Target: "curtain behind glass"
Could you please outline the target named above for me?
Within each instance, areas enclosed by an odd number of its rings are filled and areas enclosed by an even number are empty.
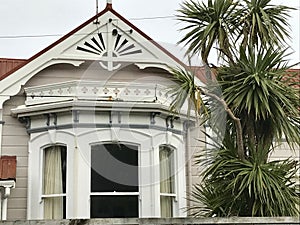
[[[173,197],[167,196],[162,196],[160,197],[161,205],[161,217],[163,218],[170,217],[174,216],[172,214],[172,207]]]
[[[162,194],[160,198],[161,204],[161,217],[172,217],[172,197],[170,196],[163,196],[163,193],[171,193],[173,192],[172,187],[172,183],[171,164],[170,149],[169,149],[165,147],[161,147],[160,150],[159,154],[160,160],[160,193]]]
[[[51,194],[62,194],[63,192],[62,176],[61,155],[61,146],[53,146],[45,149],[44,172],[43,192],[44,195]],[[63,197],[45,197],[44,200],[44,219],[63,219]]]

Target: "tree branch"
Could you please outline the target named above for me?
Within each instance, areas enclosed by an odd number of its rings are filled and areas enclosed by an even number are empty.
[[[237,137],[237,145],[238,155],[239,159],[244,160],[245,158],[245,154],[243,140],[243,133],[241,124],[240,119],[235,116],[232,111],[229,107],[225,100],[221,98],[215,94],[209,92],[199,87],[198,87],[201,92],[206,95],[213,98],[222,104],[225,110],[228,114],[232,120],[234,120],[236,128]]]

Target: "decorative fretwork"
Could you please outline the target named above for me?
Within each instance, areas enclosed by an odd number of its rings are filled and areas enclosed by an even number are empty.
[[[115,40],[112,46],[112,56],[115,57],[124,56],[142,53],[142,50],[137,48],[135,44],[131,42],[122,35],[118,34],[115,36],[110,37]],[[103,57],[107,57],[107,51],[108,53],[107,45],[104,40],[102,33],[98,33],[97,35],[93,37],[89,40],[84,42],[83,46],[77,46],[77,50],[89,53],[98,55]]]
[[[54,103],[73,100],[74,101],[80,100],[81,101],[108,101],[137,102],[141,102],[158,103],[163,104],[169,107],[169,105],[173,100],[171,96],[166,97],[167,88],[164,86],[156,84],[143,83],[123,83],[119,82],[107,83],[91,81],[75,81],[65,82],[58,84],[45,85],[38,87],[31,87],[25,89],[27,97],[25,105],[38,105],[50,103]]]
[[[77,50],[78,50],[93,54],[102,55],[103,52],[106,52],[106,47],[104,42],[103,37],[101,33],[97,33],[99,34],[95,37],[93,37],[89,40],[91,41],[85,41],[84,43],[84,47],[78,46],[77,45]]]

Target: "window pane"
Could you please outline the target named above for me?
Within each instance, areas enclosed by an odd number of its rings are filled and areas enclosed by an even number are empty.
[[[162,196],[160,197],[161,205],[161,216],[162,218],[167,217],[172,217],[173,211],[172,213],[173,209],[173,206],[172,208],[173,202],[173,197],[169,196]]]
[[[173,151],[170,147],[166,146],[161,146],[160,149],[159,153],[160,163],[160,193],[173,193],[174,191],[174,186],[173,181],[174,183],[173,164]],[[161,213],[161,217],[172,217],[173,213],[173,197],[169,196],[165,196],[161,195],[160,200]]]
[[[172,170],[173,164],[172,155],[173,151],[169,148],[165,146],[164,146],[160,148],[159,156],[160,160],[160,192],[163,193],[173,193],[173,187],[174,175]]]
[[[66,217],[66,197],[47,197],[43,199],[44,203],[44,219],[65,219]]]
[[[91,196],[91,218],[119,218],[138,217],[138,196]]]
[[[92,146],[91,157],[91,192],[111,192],[115,191],[120,192],[138,192],[138,150],[137,146],[128,145],[120,144],[105,144],[101,145]]]
[[[66,148],[63,146],[52,146],[45,149],[44,165],[43,188],[43,194],[45,195],[58,194],[62,194],[66,192]],[[65,199],[62,197],[45,197],[44,200],[44,219],[60,219],[65,218]]]

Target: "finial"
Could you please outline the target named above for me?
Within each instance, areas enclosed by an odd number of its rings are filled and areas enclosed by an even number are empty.
[[[107,0],[107,5],[105,6],[109,9],[112,9],[112,0]]]
[[[107,9],[112,9],[112,0],[107,0],[106,10]]]

